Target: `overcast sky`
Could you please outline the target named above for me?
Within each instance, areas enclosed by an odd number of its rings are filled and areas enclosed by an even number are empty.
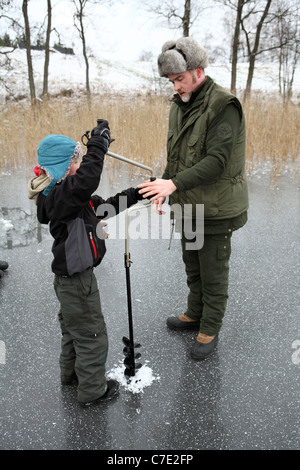
[[[164,25],[152,14],[146,11],[144,2],[140,0],[114,0],[113,5],[109,7],[106,2],[96,5],[90,4],[86,7],[87,23],[86,34],[88,47],[94,54],[113,59],[138,60],[143,51],[148,51],[153,53],[155,59],[160,52],[163,42],[182,36],[181,31],[175,31]],[[68,47],[81,48],[81,44],[76,30],[73,24],[73,18],[74,6],[70,0],[52,0],[52,26],[58,30],[61,36],[61,42]],[[213,35],[209,42],[222,43],[222,19],[224,14],[221,6],[211,10],[205,11],[195,26],[191,31],[191,35],[202,44],[206,41],[207,35]],[[46,15],[46,0],[29,0],[29,19],[31,27],[41,23]],[[21,0],[14,0],[19,7],[16,13],[22,21]],[[51,45],[57,41],[57,35],[53,32],[51,36]],[[178,0],[182,5],[184,0]],[[206,5],[210,2],[206,1]]]

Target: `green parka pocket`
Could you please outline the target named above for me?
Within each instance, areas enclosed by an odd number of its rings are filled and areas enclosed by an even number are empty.
[[[205,133],[203,134],[193,134],[195,133],[191,134],[188,140],[187,147],[185,164],[186,168],[190,168],[191,167],[201,160],[205,155],[204,147],[205,139]]]
[[[197,150],[199,150],[199,146],[197,146],[197,143],[199,139],[199,135],[192,134],[189,139],[188,142],[187,146],[185,164],[186,168],[189,168],[193,166],[197,161]]]

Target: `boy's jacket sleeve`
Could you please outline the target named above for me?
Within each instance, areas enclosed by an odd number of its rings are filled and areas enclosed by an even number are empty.
[[[97,214],[100,219],[106,219],[118,214],[123,211],[135,204],[143,198],[138,192],[138,188],[128,188],[105,200],[101,197],[97,195],[93,195],[91,199]]]

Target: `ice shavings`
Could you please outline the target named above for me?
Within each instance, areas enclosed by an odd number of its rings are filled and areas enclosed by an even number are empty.
[[[120,363],[107,373],[108,378],[113,379],[118,381],[120,385],[124,387],[127,390],[133,393],[143,393],[145,387],[149,386],[156,380],[160,380],[160,377],[154,375],[151,368],[144,364],[141,368],[136,370],[136,375],[127,379],[124,373],[125,367],[123,363]]]
[[[2,218],[1,220],[0,218],[0,229],[6,231],[7,231],[13,228],[13,225],[10,220],[6,220]]]

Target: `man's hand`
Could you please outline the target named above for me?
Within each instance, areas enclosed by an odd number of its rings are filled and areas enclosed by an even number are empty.
[[[139,194],[143,195],[144,198],[148,198],[151,201],[155,201],[161,198],[165,198],[170,195],[178,189],[176,187],[172,180],[159,179],[155,179],[155,181],[146,181],[138,186],[139,190]]]
[[[162,215],[166,213],[162,210],[162,206],[165,201],[165,196],[154,201],[153,204],[153,205],[154,210],[157,214]]]
[[[173,193],[177,189],[172,180],[159,179],[155,179],[155,181],[146,181],[138,186],[139,190],[139,194],[140,194],[145,198],[147,198],[154,202],[154,211],[160,215],[166,213],[162,210],[162,206],[165,201],[166,197]]]
[[[104,229],[105,226],[106,228],[107,224],[108,223],[101,221],[99,222],[102,232],[102,237],[100,238],[104,239],[108,239],[109,235]]]

